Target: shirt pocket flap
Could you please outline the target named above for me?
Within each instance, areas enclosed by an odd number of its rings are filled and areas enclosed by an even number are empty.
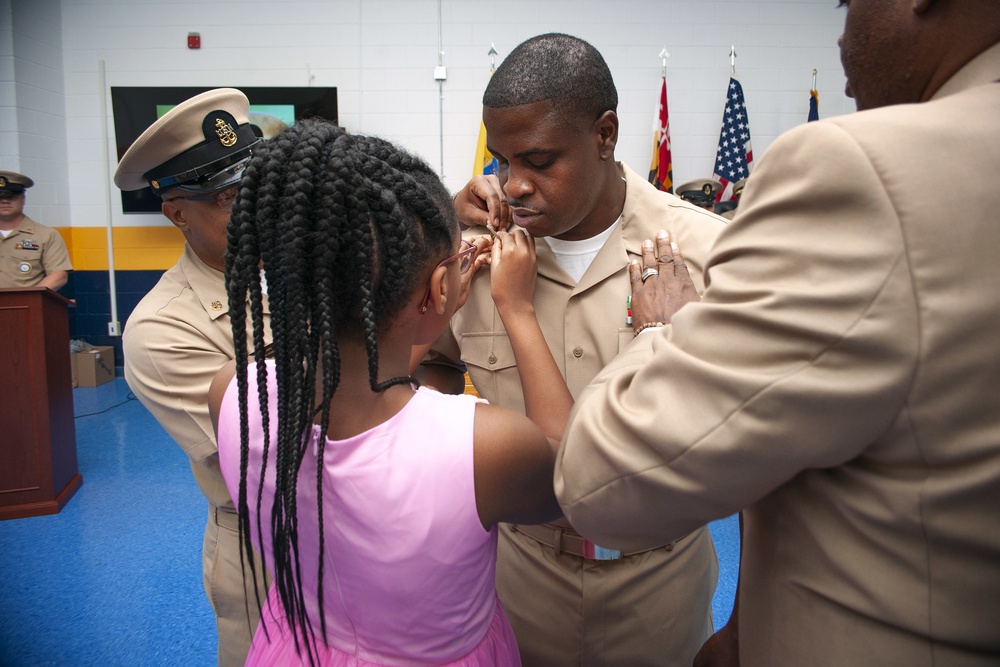
[[[473,365],[494,372],[516,366],[513,350],[506,332],[483,332],[479,333],[465,333],[461,340],[462,360],[466,365]]]
[[[11,256],[17,260],[36,261],[41,257],[41,248],[38,249],[15,249],[11,252]]]

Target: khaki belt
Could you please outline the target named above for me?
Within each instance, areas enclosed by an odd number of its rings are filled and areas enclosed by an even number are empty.
[[[640,551],[623,553],[619,551],[603,548],[575,533],[560,527],[546,524],[538,525],[511,525],[512,530],[523,534],[553,549],[557,555],[565,553],[590,560],[616,560],[624,557],[661,549],[672,551],[676,541],[660,547]]]
[[[210,516],[214,517],[215,523],[219,526],[234,531],[239,531],[238,527],[239,515],[235,512],[231,512],[221,509],[214,505],[210,505]]]

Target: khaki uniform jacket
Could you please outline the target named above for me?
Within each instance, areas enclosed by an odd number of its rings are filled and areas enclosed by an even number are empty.
[[[711,601],[718,574],[715,553],[707,527],[694,528],[682,544],[614,560],[587,560],[559,553],[504,525],[501,529],[498,548],[497,588],[514,629],[525,665],[688,665],[712,630]],[[627,191],[621,219],[578,284],[560,267],[544,238],[536,240],[538,272],[534,300],[541,331],[572,394],[577,397],[597,373],[633,339],[633,327],[626,323],[630,259],[641,257],[641,244],[663,227],[683,247],[699,287],[707,255],[724,222],[715,215],[653,188],[643,177],[622,166]],[[469,299],[451,320],[450,328],[435,344],[436,361],[460,365],[463,361],[478,392],[491,403],[524,413],[524,399],[511,345],[491,296],[489,271],[483,271],[474,278]],[[552,529],[551,534],[575,533],[563,518]]]
[[[234,346],[228,309],[228,300],[223,273],[205,265],[187,244],[177,264],[166,272],[129,316],[123,335],[124,367],[126,380],[133,392],[188,456],[198,486],[212,505],[230,512],[236,511],[219,468],[217,446],[208,408],[208,390],[215,375],[221,367],[234,358]]]
[[[235,357],[224,274],[208,266],[186,244],[181,258],[140,302],[127,321],[123,337],[126,380],[134,393],[187,455],[197,484],[210,504],[202,552],[204,587],[216,615],[218,638],[218,665],[226,667],[244,665],[258,619],[249,567],[244,571],[236,519],[236,510],[220,470],[216,440],[208,408],[208,394],[211,382],[220,368]],[[261,592],[267,589],[268,581],[260,581]],[[257,561],[257,572],[263,572],[262,564]],[[266,298],[263,305],[266,318],[268,313]],[[265,335],[270,342],[270,332],[265,326]]]
[[[34,221],[25,215],[20,224],[6,238],[0,237],[0,288],[30,287],[38,284],[45,276],[58,271],[72,271],[73,267],[69,257],[66,245],[58,231]]]
[[[725,221],[709,212],[656,190],[640,175],[621,164],[626,181],[626,198],[621,220],[578,285],[560,266],[543,238],[536,241],[538,272],[535,295],[535,306],[541,330],[572,395],[576,397],[611,359],[634,338],[632,325],[626,323],[627,299],[631,293],[628,268],[631,258],[641,258],[641,242],[654,238],[658,229],[667,229],[680,247],[698,288],[702,288],[701,276],[709,250]],[[441,363],[460,367],[463,362],[478,393],[491,403],[524,413],[524,401],[513,350],[491,296],[490,274],[486,270],[474,278],[467,303],[456,313],[443,335],[435,342],[427,363]],[[481,227],[468,233],[487,233]]]
[[[1000,162],[1000,44],[961,69],[928,103],[895,106],[807,124],[782,135],[764,155],[748,183],[735,219],[720,236],[708,265],[704,301],[683,307],[668,330],[642,335],[600,375],[577,403],[557,461],[555,491],[576,529],[602,545],[629,549],[662,542],[746,507],[739,614],[740,658],[743,665],[995,665],[1000,663],[1000,273],[1000,191],[994,185]]]

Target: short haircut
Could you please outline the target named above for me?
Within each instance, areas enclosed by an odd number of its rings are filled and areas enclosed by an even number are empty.
[[[548,33],[531,38],[521,43],[510,53],[492,75],[483,97],[483,106],[490,108],[508,108],[548,99],[558,111],[570,110],[595,120],[608,110],[617,111],[618,96],[610,70],[600,52],[586,41],[569,35],[554,33]]]

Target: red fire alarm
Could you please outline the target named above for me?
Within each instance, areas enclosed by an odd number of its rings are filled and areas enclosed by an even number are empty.
[[[200,33],[196,32],[192,32],[188,34],[187,40],[187,44],[189,49],[199,49],[201,45],[200,37]]]

